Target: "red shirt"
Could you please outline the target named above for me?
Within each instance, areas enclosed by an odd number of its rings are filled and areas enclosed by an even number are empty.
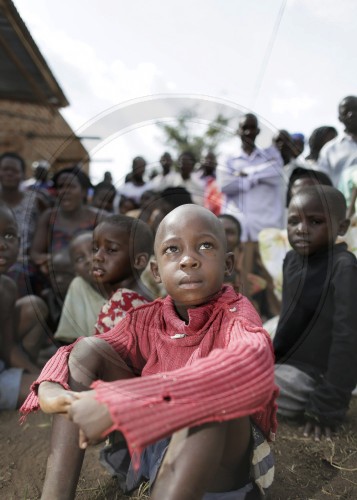
[[[248,300],[228,286],[224,286],[214,299],[204,305],[189,310],[189,323],[187,324],[177,315],[171,298],[160,299],[134,309],[110,331],[101,335],[134,370],[140,377],[112,382],[97,381],[92,386],[97,391],[97,399],[107,405],[113,421],[111,430],[119,430],[124,434],[131,452],[140,451],[146,446],[185,427],[190,427],[213,421],[224,421],[250,415],[268,438],[276,431],[276,403],[277,389],[274,383],[274,359],[270,337],[262,327],[260,318]],[[73,345],[59,349],[44,368],[20,411],[27,413],[38,408],[37,389],[39,383],[46,380],[59,383],[68,388],[68,371],[67,360]]]

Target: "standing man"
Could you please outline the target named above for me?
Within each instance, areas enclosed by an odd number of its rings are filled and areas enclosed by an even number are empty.
[[[151,188],[150,182],[145,182],[144,177],[147,162],[142,156],[138,156],[133,159],[132,166],[132,171],[126,176],[125,183],[118,190],[118,194],[127,198],[131,198],[140,206],[141,197],[143,193]]]
[[[257,118],[254,114],[247,113],[239,121],[238,135],[241,140],[241,148],[236,156],[229,158],[225,167],[219,176],[219,183],[222,191],[226,196],[226,206],[221,213],[229,213],[234,216],[240,221],[242,228],[242,242],[244,242],[244,264],[247,273],[257,272],[256,267],[259,260],[258,241],[259,232],[263,229],[268,227],[283,228],[283,162],[279,151],[273,146],[263,149],[257,147],[254,142],[260,131]]]
[[[150,183],[152,190],[157,191],[162,191],[169,187],[178,187],[181,183],[181,177],[179,173],[173,169],[173,160],[169,152],[165,152],[160,159],[160,163],[163,171],[153,178]]]
[[[326,173],[331,179],[335,187],[339,187],[345,195],[348,202],[348,197],[340,182],[345,185],[345,179],[341,179],[342,174],[352,167],[357,167],[357,96],[348,96],[343,98],[338,107],[339,121],[344,125],[345,129],[344,134],[329,142],[323,147],[320,153],[318,164],[318,168]]]

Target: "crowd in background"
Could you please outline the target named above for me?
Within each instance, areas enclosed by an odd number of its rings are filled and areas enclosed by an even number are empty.
[[[44,162],[36,165],[31,179],[25,180],[25,161],[18,153],[6,152],[0,156],[0,203],[11,210],[16,220],[19,239],[18,252],[13,262],[3,256],[3,275],[16,284],[16,303],[23,318],[30,298],[35,305],[38,331],[27,348],[25,338],[17,332],[14,336],[16,344],[29,361],[12,364],[11,352],[1,356],[7,364],[35,373],[46,358],[61,345],[72,341],[82,334],[92,334],[96,316],[115,291],[116,281],[101,289],[95,285],[92,273],[92,237],[94,229],[111,214],[123,214],[147,223],[154,235],[162,219],[176,207],[189,203],[202,205],[219,217],[225,229],[229,251],[235,254],[234,272],[225,280],[236,290],[249,298],[273,335],[281,309],[284,258],[290,248],[286,232],[288,208],[291,198],[311,185],[336,186],[345,197],[348,217],[352,217],[352,224],[345,238],[351,251],[355,251],[354,225],[353,220],[357,195],[357,97],[348,96],[339,103],[338,116],[345,128],[343,135],[338,136],[336,128],[326,125],[316,128],[307,141],[302,134],[280,130],[275,134],[269,147],[262,149],[255,144],[260,131],[257,117],[250,113],[240,116],[237,133],[240,143],[235,155],[220,163],[214,151],[206,151],[202,158],[196,158],[191,150],[184,151],[176,158],[166,151],[160,159],[161,170],[146,174],[147,161],[141,156],[134,157],[130,172],[121,186],[114,186],[110,172],[106,172],[102,181],[94,186],[79,165],[65,168],[50,176],[50,166]],[[153,279],[148,261],[146,268],[140,271],[142,283],[150,300],[167,295],[162,285]],[[80,307],[71,308],[81,294],[85,294],[87,302]],[[80,287],[87,287],[85,292],[78,286],[78,276],[82,281]],[[72,317],[81,315],[83,322]],[[4,235],[3,253],[7,243]]]

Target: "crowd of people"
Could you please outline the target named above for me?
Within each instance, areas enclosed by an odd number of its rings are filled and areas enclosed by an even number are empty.
[[[357,273],[354,240],[354,217],[357,194],[357,96],[348,96],[339,103],[338,116],[346,131],[340,137],[333,126],[322,126],[314,130],[306,144],[303,134],[279,130],[267,149],[255,145],[260,131],[257,117],[250,113],[240,116],[237,134],[241,143],[236,155],[219,164],[215,153],[209,150],[199,162],[191,151],[183,151],[175,161],[167,151],[160,157],[161,171],[147,178],[145,158],[137,155],[123,185],[115,187],[108,172],[96,187],[78,165],[61,169],[49,180],[49,165],[38,164],[33,179],[25,181],[25,162],[17,153],[5,152],[0,157],[0,285],[2,330],[0,348],[0,410],[20,408],[23,416],[39,408],[54,415],[51,444],[42,499],[74,498],[86,446],[109,436],[100,459],[125,492],[133,491],[143,481],[150,481],[152,499],[256,499],[268,491],[274,477],[274,464],[269,442],[274,439],[278,416],[303,420],[305,436],[330,439],[344,421],[357,380],[357,312],[353,299]]]

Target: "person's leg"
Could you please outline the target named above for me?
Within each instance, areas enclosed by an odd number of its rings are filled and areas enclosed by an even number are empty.
[[[55,415],[53,423],[49,458],[47,463],[46,474],[42,495],[42,500],[70,500],[74,498],[84,456],[84,451],[79,448],[79,442],[78,427],[61,415]],[[72,390],[77,391],[88,390],[91,383],[98,379],[109,381],[133,377],[132,372],[108,343],[96,337],[83,338],[74,348],[69,358],[69,369],[70,373],[69,384]]]
[[[275,367],[275,382],[279,389],[279,394],[277,399],[278,411],[278,415],[290,418],[295,418],[302,417],[311,393],[313,392],[316,386],[316,381],[306,373],[291,365],[285,364],[277,364]]]
[[[52,425],[50,448],[50,453],[47,460],[46,473],[41,499],[50,500],[70,500],[75,498],[75,494],[78,481],[84,457],[84,450],[81,450],[78,445],[78,427],[61,415],[54,415]]]
[[[16,300],[16,326],[15,330],[17,334],[17,339],[21,344],[24,349],[34,364],[37,360],[38,354],[43,342],[46,329],[46,321],[48,314],[48,309],[44,301],[39,297],[33,295],[29,295]]]
[[[249,417],[222,423],[211,423],[190,429],[184,429],[174,434],[156,479],[151,497],[152,500],[182,500],[196,500],[201,499],[205,492],[224,492],[236,489],[249,480],[249,452],[251,436],[251,425]]]

